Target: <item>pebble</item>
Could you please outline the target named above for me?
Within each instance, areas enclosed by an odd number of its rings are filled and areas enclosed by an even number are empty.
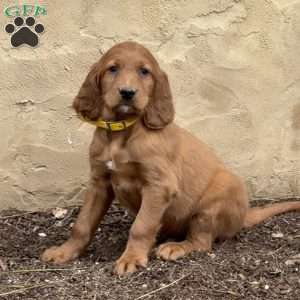
[[[279,232],[275,232],[277,233],[272,233],[271,237],[272,236],[274,238],[283,238],[284,237],[283,233]]]
[[[52,212],[53,216],[57,219],[61,219],[65,217],[68,211],[69,210],[65,209],[57,207],[58,208],[53,209]]]

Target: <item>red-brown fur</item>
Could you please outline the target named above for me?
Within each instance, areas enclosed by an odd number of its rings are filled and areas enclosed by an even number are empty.
[[[42,260],[63,263],[76,258],[82,253],[91,240],[98,225],[115,197],[136,216],[135,220],[130,230],[128,242],[125,251],[116,263],[115,271],[119,274],[134,272],[138,266],[146,266],[149,253],[153,246],[159,232],[169,237],[183,237],[182,241],[162,243],[157,250],[157,257],[168,260],[174,260],[193,251],[209,251],[215,238],[230,238],[244,227],[252,226],[273,215],[293,209],[300,209],[300,202],[289,202],[278,204],[265,208],[248,208],[248,199],[245,187],[239,178],[229,171],[205,144],[186,131],[173,123],[174,111],[171,93],[167,77],[149,51],[139,44],[132,42],[124,42],[113,47],[93,66],[74,101],[73,106],[77,113],[92,120],[100,118],[107,120],[120,120],[135,115],[139,120],[131,127],[121,132],[109,132],[104,129],[96,128],[90,148],[90,160],[91,172],[90,183],[85,195],[85,201],[72,231],[71,237],[61,246],[48,249],[42,255]],[[137,91],[130,108],[122,106],[119,89],[125,86],[133,88]],[[113,171],[107,168],[107,161],[113,161]],[[145,68],[150,72],[143,74]]]

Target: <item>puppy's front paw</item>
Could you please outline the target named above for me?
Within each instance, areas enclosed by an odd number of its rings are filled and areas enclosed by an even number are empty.
[[[147,267],[148,260],[147,256],[138,254],[136,253],[124,253],[116,262],[115,268],[114,270],[116,274],[121,275],[135,272],[139,266],[143,267]]]
[[[79,256],[79,252],[69,247],[62,245],[63,246],[55,247],[56,246],[46,249],[44,252],[41,256],[41,260],[45,262],[52,262],[55,264],[63,264],[73,260]]]
[[[186,253],[186,251],[183,244],[182,243],[174,242],[168,242],[159,246],[159,247],[156,252],[157,256],[158,257],[165,260],[175,260],[179,258],[184,256]]]

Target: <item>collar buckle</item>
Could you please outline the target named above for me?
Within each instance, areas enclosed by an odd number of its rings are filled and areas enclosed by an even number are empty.
[[[111,128],[111,123],[110,122],[106,122],[107,130],[111,132],[113,131],[112,126]]]

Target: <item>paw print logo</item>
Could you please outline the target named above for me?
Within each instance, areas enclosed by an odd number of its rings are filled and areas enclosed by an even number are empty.
[[[24,44],[26,44],[29,46],[34,47],[38,45],[39,39],[38,35],[44,32],[44,26],[41,24],[36,24],[35,26],[35,19],[32,17],[27,17],[24,25],[24,20],[22,17],[18,17],[14,19],[14,24],[10,24],[12,23],[6,25],[5,30],[8,34],[11,34],[11,45],[14,47],[18,47]]]

